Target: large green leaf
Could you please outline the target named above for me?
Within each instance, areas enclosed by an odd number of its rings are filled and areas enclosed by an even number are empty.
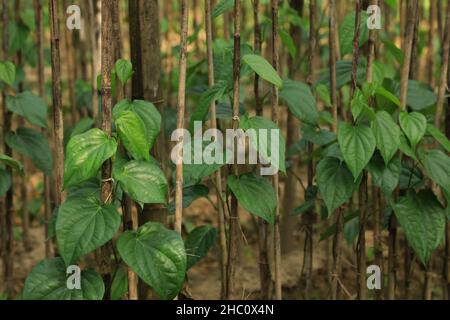
[[[444,238],[445,232],[445,223],[446,221],[445,210],[439,202],[434,194],[429,190],[423,190],[418,193],[411,192],[406,196],[400,197],[398,201],[393,207],[398,220],[405,233],[409,243],[424,265],[428,262],[433,252],[440,245]]]
[[[16,77],[16,68],[14,64],[10,61],[0,61],[0,81],[2,81],[11,86],[14,82]]]
[[[376,139],[376,143],[377,147],[380,151],[386,166],[393,157],[397,151],[400,145],[400,129],[396,123],[395,123],[390,114],[384,111],[377,112],[375,120],[373,121],[372,128]]]
[[[120,266],[118,266],[114,274],[113,280],[111,286],[111,300],[120,300],[125,297],[125,296],[128,291],[128,278],[127,271],[124,267]]]
[[[376,139],[371,129],[365,125],[359,125],[353,126],[352,124],[342,123],[339,127],[338,136],[338,140],[345,162],[356,180],[370,160],[375,150],[376,144]]]
[[[129,79],[130,79],[133,74],[133,67],[130,61],[128,61],[123,59],[119,59],[115,64],[115,71],[118,78],[122,85],[123,87]]]
[[[107,134],[96,128],[94,128],[80,135],[74,136],[69,142],[66,149],[66,157],[64,165],[64,185],[65,189],[87,180],[97,175],[98,171],[104,162],[110,158],[116,153],[117,145],[115,139],[109,138]]]
[[[83,270],[81,273],[81,289],[68,289],[67,284],[67,280],[66,267],[61,257],[43,260],[33,268],[26,280],[22,297],[26,300],[100,300],[104,297],[105,288],[102,278],[93,270]]]
[[[401,164],[398,158],[393,159],[387,164],[383,161],[382,157],[377,153],[372,159],[369,163],[368,170],[371,174],[373,179],[373,183],[383,191],[387,196],[391,196],[392,192],[398,187],[401,170]]]
[[[240,127],[250,135],[250,143],[258,152],[261,157],[267,161],[269,160],[272,166],[285,173],[286,171],[285,159],[286,149],[286,143],[281,131],[275,123],[268,118],[257,116],[249,118],[245,116],[240,120]],[[272,133],[276,132],[278,132],[279,141],[272,141]],[[274,156],[274,152],[278,152],[278,159]]]
[[[119,252],[124,261],[137,273],[139,277],[152,287],[162,299],[174,299],[182,288],[184,282],[187,263],[186,253],[183,240],[177,232],[167,229],[161,223],[148,222],[136,231],[127,231],[122,234],[118,241],[117,246]]]
[[[10,189],[12,181],[11,180],[11,176],[8,171],[2,168],[0,168],[0,197],[2,196]]]
[[[228,179],[227,185],[237,199],[240,205],[246,210],[252,214],[260,217],[269,223],[274,225],[275,219],[275,212],[277,205],[276,195],[272,185],[268,180],[260,176],[258,176],[252,173],[246,173],[239,177],[231,176]]]
[[[419,111],[435,104],[437,100],[435,93],[431,90],[418,82],[414,80],[409,80],[408,84],[407,99],[407,105],[411,107],[414,111]]]
[[[150,149],[154,145],[157,137],[158,137],[161,127],[161,116],[159,112],[155,106],[151,103],[143,100],[136,100],[132,101],[128,100],[121,100],[113,109],[113,114],[116,119],[118,113],[125,111],[133,111],[140,117],[144,124],[146,129],[147,134],[147,138],[150,143]]]
[[[209,110],[211,105],[214,101],[218,100],[223,97],[223,96],[227,90],[226,81],[219,81],[213,86],[201,94],[200,100],[191,117],[190,122],[190,131],[193,132],[194,121],[205,121],[208,115]]]
[[[70,134],[70,138],[71,138],[77,135],[84,133],[89,130],[91,129],[94,124],[94,120],[90,118],[82,118],[73,129]]]
[[[283,82],[279,75],[269,62],[259,55],[253,54],[247,54],[242,57],[242,61],[246,64],[256,73],[263,79],[276,86],[280,89],[283,85]]]
[[[89,197],[74,197],[70,198],[60,206],[56,223],[56,233],[58,244],[59,252],[67,265],[76,262],[81,256],[91,252],[103,245],[112,238],[119,228],[121,222],[121,218],[114,205],[105,205],[94,195]]]
[[[25,91],[14,96],[16,97],[8,96],[6,101],[8,109],[13,112],[18,114],[26,118],[30,123],[43,128],[47,127],[46,119],[47,115],[47,107],[43,99],[29,91]]]
[[[185,246],[187,257],[187,269],[189,269],[199,262],[203,257],[205,257],[208,251],[214,244],[217,238],[218,230],[211,226],[202,226],[194,229],[188,236],[185,242]]]
[[[142,161],[138,161],[134,160],[121,165],[114,165],[113,176],[115,180],[117,180],[121,187],[132,199],[141,203],[154,204],[164,204],[167,202],[166,198],[168,187],[167,181],[162,171],[158,165],[152,162]]]
[[[350,198],[357,186],[355,183],[351,173],[343,161],[332,157],[327,157],[322,159],[317,166],[316,178],[320,193],[327,207],[329,215],[330,215]]]
[[[403,131],[408,139],[411,145],[413,150],[414,150],[425,134],[427,126],[427,122],[426,118],[423,114],[416,112],[406,113],[408,112],[401,112],[399,115],[399,120],[400,126]]]
[[[292,114],[300,120],[306,122],[310,124],[316,124],[319,118],[319,114],[317,108],[315,99],[311,92],[311,90],[309,86],[301,82],[285,79],[283,82],[283,86],[280,92],[280,98],[286,102],[289,109]]]
[[[440,131],[439,130],[439,129],[434,126],[430,124],[428,124],[427,127],[427,133],[431,135],[439,144],[444,147],[447,152],[450,152],[450,141],[446,136],[445,134]]]
[[[439,150],[419,150],[419,158],[426,170],[428,176],[435,182],[444,189],[450,192],[450,157],[443,152]]]
[[[145,126],[143,122],[140,118],[135,112],[129,110],[127,111],[123,111],[119,113],[115,113],[115,123],[118,131],[119,137],[122,143],[132,156],[136,160],[150,160],[150,143],[147,138],[147,134]]]
[[[42,133],[29,128],[21,128],[23,127],[17,129],[15,133],[9,132],[5,138],[6,143],[14,150],[23,155],[31,159],[34,165],[48,175],[51,175],[52,169],[52,153],[47,139]]]
[[[355,27],[355,11],[345,16],[339,28],[339,34],[340,48],[342,57],[352,52],[353,46],[353,42]],[[366,26],[367,14],[364,12],[362,12],[359,40],[359,45],[362,46],[366,43],[369,37],[369,31]]]

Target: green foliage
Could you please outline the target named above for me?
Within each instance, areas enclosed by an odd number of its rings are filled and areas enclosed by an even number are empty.
[[[196,264],[204,257],[205,257],[210,248],[214,245],[217,237],[218,231],[216,228],[209,226],[202,226],[198,227],[191,231],[185,242],[185,248],[187,256],[187,269],[191,268]]]
[[[342,57],[352,52],[353,48],[353,40],[355,32],[355,12],[352,12],[344,17],[343,21],[339,28],[339,33],[340,49]],[[365,12],[361,12],[361,19],[359,41],[359,45],[362,46],[368,41],[369,37],[369,31],[367,27],[366,28],[366,23],[368,16]]]
[[[11,176],[9,173],[9,172],[2,168],[0,168],[0,197],[4,195],[10,189],[11,185]]]
[[[64,165],[64,187],[67,189],[75,185],[85,181],[97,175],[98,171],[104,162],[110,158],[116,153],[117,147],[117,143],[114,138],[109,138],[105,132],[95,128],[74,137],[69,142],[66,149],[66,157]]]
[[[161,116],[159,112],[153,104],[149,102],[142,100],[136,100],[132,101],[128,100],[121,100],[113,109],[113,115],[116,120],[121,112],[126,111],[133,111],[141,120],[144,124],[146,129],[147,134],[147,138],[150,144],[151,149],[155,143],[156,139],[159,134],[161,127]]]
[[[234,0],[221,0],[214,8],[212,14],[212,18],[214,19],[218,17],[224,13],[233,9],[234,7]]]
[[[30,123],[43,128],[47,127],[46,119],[47,115],[47,106],[42,98],[28,91],[18,94],[14,97],[8,95],[6,103],[8,109],[13,112],[22,116],[30,122]]]
[[[336,209],[338,208],[348,200],[357,187],[352,176],[351,172],[343,161],[333,157],[325,157],[318,163],[316,171],[316,177],[319,191],[327,207],[329,215],[333,214]]]
[[[86,197],[72,197],[62,204],[58,211],[58,215],[56,223],[56,233],[59,252],[67,265],[76,262],[78,258],[97,249],[111,239],[118,230],[121,222],[121,218],[115,207],[111,205],[105,205],[95,196]]]
[[[152,222],[148,222],[142,226],[136,231],[127,231],[122,234],[117,243],[117,247],[120,255],[123,259],[141,279],[151,286],[162,299],[174,299],[182,287],[184,282],[187,263],[186,253],[183,240],[179,234],[172,230],[167,229],[161,224]]]
[[[275,221],[275,212],[277,205],[276,195],[272,185],[268,180],[260,176],[258,176],[252,173],[246,173],[239,177],[231,176],[228,179],[227,185],[238,201],[241,206],[250,213],[263,219],[273,225]]]
[[[119,59],[115,64],[115,65],[114,69],[117,76],[123,87],[126,83],[132,76],[133,74],[133,68],[132,63],[128,61],[123,59]]]
[[[338,134],[338,140],[345,162],[352,173],[355,180],[357,179],[370,160],[375,150],[376,144],[376,139],[371,129],[365,125],[358,125],[354,126],[343,122],[339,127]]]
[[[46,175],[51,175],[53,161],[50,146],[46,138],[42,133],[29,128],[24,128],[22,127],[17,129],[15,133],[9,132],[5,137],[6,142],[10,148],[29,158],[37,168],[43,171]]]
[[[0,163],[4,164],[12,168],[20,173],[23,173],[23,164],[19,161],[12,158],[6,155],[0,155]]]
[[[428,176],[441,187],[448,192],[450,191],[450,157],[441,151],[439,150],[419,150],[419,158],[424,167],[426,171]]]
[[[149,142],[146,130],[145,125],[139,116],[135,112],[128,110],[129,111],[115,112],[115,124],[121,141],[127,150],[135,160],[150,160],[150,140]]]
[[[400,225],[405,233],[409,243],[423,264],[426,265],[430,258],[433,251],[440,245],[444,238],[446,217],[444,209],[435,196],[430,190],[423,190],[418,193],[410,192],[405,197],[400,197],[398,201],[393,207]]]
[[[0,61],[0,81],[2,81],[11,86],[14,82],[16,77],[16,68],[14,64],[10,61]]]
[[[416,112],[410,112],[412,113],[404,112],[399,113],[399,120],[400,126],[406,136],[407,137],[412,148],[412,150],[415,150],[416,146],[422,139],[426,132],[427,124],[426,118],[423,114]]]
[[[372,127],[376,140],[376,145],[382,156],[386,165],[387,165],[394,156],[400,146],[400,129],[396,123],[395,123],[390,114],[385,111],[380,111],[376,113],[376,117],[373,122]]]
[[[183,188],[183,199],[182,204],[183,208],[188,208],[192,203],[198,199],[203,197],[207,197],[209,193],[209,188],[204,185],[198,184],[200,185],[196,185]],[[174,213],[175,211],[175,201],[172,201],[169,205],[168,209],[170,213]]]
[[[317,124],[319,118],[319,114],[317,108],[315,99],[311,92],[311,90],[309,86],[303,83],[287,79],[283,80],[283,86],[280,92],[280,98],[285,101],[288,107],[290,112],[297,118],[302,121],[311,124]]]
[[[248,54],[242,57],[242,61],[246,64],[256,73],[263,79],[276,86],[280,89],[283,85],[283,82],[279,75],[269,62],[259,55],[253,54]]]
[[[67,288],[67,282],[66,267],[62,258],[53,258],[42,261],[32,269],[26,280],[23,295],[23,299],[28,300],[100,300],[104,297],[105,288],[102,278],[94,270],[83,270],[81,273],[81,289],[74,289],[72,290]]]
[[[167,202],[166,198],[168,186],[164,174],[158,165],[150,161],[140,161],[134,160],[124,164],[120,163],[115,163],[113,171],[113,176],[123,190],[134,200],[143,204],[166,204]]]

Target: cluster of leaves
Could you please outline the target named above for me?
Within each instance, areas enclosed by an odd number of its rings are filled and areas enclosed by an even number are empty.
[[[159,223],[149,222],[141,226],[135,231],[125,231],[115,240],[121,224],[121,216],[118,210],[124,193],[142,207],[145,204],[167,204],[168,183],[157,161],[150,156],[150,152],[160,131],[161,115],[152,103],[140,100],[122,100],[113,108],[114,130],[112,138],[98,128],[92,128],[80,133],[75,132],[67,143],[64,167],[64,188],[68,193],[67,199],[54,213],[51,234],[56,237],[60,257],[42,261],[32,270],[26,281],[23,295],[24,299],[102,299],[105,291],[104,284],[100,275],[93,270],[84,270],[81,274],[81,289],[69,290],[66,285],[66,268],[79,262],[82,257],[96,250],[110,241],[114,242],[122,260],[129,267],[163,299],[173,299],[182,288],[187,270],[200,260],[214,243],[216,236],[216,229],[206,226],[193,229],[185,243],[179,234]],[[101,198],[101,185],[100,170],[105,161],[112,161],[113,191],[109,197],[112,201]],[[112,298],[120,298],[128,291],[127,278],[124,274],[122,265],[117,265],[112,288]],[[118,79],[124,85],[132,75],[132,65],[127,61],[119,60],[114,69]]]

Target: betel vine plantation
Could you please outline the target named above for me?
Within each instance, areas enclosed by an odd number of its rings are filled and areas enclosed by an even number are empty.
[[[256,299],[341,300],[450,299],[450,227],[448,204],[450,200],[450,0],[82,0],[0,0],[0,300],[61,300]]]

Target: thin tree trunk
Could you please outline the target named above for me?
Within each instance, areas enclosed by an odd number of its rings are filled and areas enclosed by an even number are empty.
[[[185,114],[186,86],[187,51],[188,24],[189,14],[188,0],[181,0],[181,28],[180,51],[179,74],[178,102],[177,129],[184,129]],[[183,194],[183,166],[182,161],[180,161],[176,166],[176,187],[175,206],[176,210],[175,215],[175,230],[181,234],[182,228],[183,208],[182,204]],[[181,153],[180,157],[182,160],[183,154]]]
[[[442,56],[440,72],[439,85],[437,98],[435,120],[435,125],[438,129],[442,129],[442,116],[443,112],[446,89],[447,75],[449,63],[450,51],[450,5],[447,5],[447,10],[445,26],[445,30],[444,37],[442,45]]]
[[[130,199],[125,193],[122,200],[123,222],[124,230],[137,230],[138,226],[138,221],[137,210],[131,198]],[[138,295],[138,278],[135,272],[133,272],[131,268],[127,267],[128,289],[128,300],[138,300],[139,296]]]
[[[42,5],[41,0],[33,0],[34,6],[35,18],[36,34],[37,58],[38,80],[38,91],[41,98],[45,100],[45,96],[44,55],[44,36],[42,20]],[[51,246],[52,242],[48,240],[48,225],[51,214],[50,187],[50,178],[45,174],[43,175],[44,185],[44,225],[45,247],[45,254],[48,259],[52,254],[52,250]],[[43,134],[47,135],[47,129],[42,129]]]
[[[269,236],[268,224],[262,218],[256,217],[256,224],[258,232],[259,269],[260,277],[260,298],[263,300],[268,300],[270,295],[271,281],[271,273],[268,254]],[[259,0],[253,0],[253,7],[254,29],[254,49],[256,53],[261,54],[262,47],[261,28],[259,16],[260,4]],[[261,98],[262,83],[260,77],[255,72],[254,81],[254,89],[256,112],[257,116],[263,116],[263,102]]]
[[[226,280],[227,250],[225,220],[225,210],[222,200],[224,197],[222,186],[222,179],[221,170],[218,170],[215,174],[215,181],[217,197],[218,218],[219,232],[220,254],[221,278],[221,299],[225,297]],[[205,17],[206,39],[207,48],[208,70],[208,83],[209,87],[214,86],[214,72],[212,27],[211,4],[211,0],[205,0]],[[217,129],[216,106],[215,102],[213,102],[210,108],[211,124],[211,129]],[[213,137],[216,142],[218,137]]]
[[[445,249],[444,266],[444,284],[443,289],[444,295],[444,299],[449,300],[450,298],[450,223],[448,220],[446,223]],[[445,131],[446,137],[450,139],[450,94],[447,97],[447,106],[445,112]],[[449,66],[447,78],[447,85],[450,89],[450,62]],[[447,206],[449,205],[449,201],[447,199]],[[450,61],[450,56],[449,59]]]
[[[55,154],[54,161],[54,178],[55,200],[55,206],[59,207],[65,198],[65,194],[63,192],[63,177],[64,155],[63,139],[64,134],[63,111],[61,93],[61,76],[60,53],[60,44],[59,25],[57,0],[49,0],[50,23],[51,37],[51,49],[52,71],[52,82],[53,104],[53,118],[54,134],[53,134]]]
[[[280,226],[282,215],[281,217],[280,209],[278,204],[279,200],[279,175],[278,172],[273,176],[273,186],[275,191],[277,203],[276,214],[273,236],[274,236],[274,266],[275,288],[275,300],[282,300],[282,289],[281,266],[281,245]],[[279,46],[278,23],[279,0],[272,0],[272,64],[274,69],[278,72],[279,68]],[[277,126],[279,122],[279,92],[278,87],[274,85],[272,88],[272,120]]]
[[[101,64],[102,82],[101,93],[102,119],[101,130],[106,133],[108,137],[112,137],[112,97],[111,90],[112,72],[114,65],[114,36],[112,26],[113,22],[114,8],[117,4],[117,0],[102,0],[101,17],[102,15],[101,34],[102,41],[101,52]],[[106,290],[105,296],[107,300],[110,295],[111,275],[110,244],[109,242],[97,251],[97,261],[100,273],[104,279]],[[102,174],[101,194],[101,199],[103,203],[108,204],[112,202],[112,190],[113,184],[111,176],[112,168],[112,164],[111,160],[107,160],[103,165],[101,170]]]
[[[227,274],[226,299],[230,300],[233,296],[235,284],[236,265],[239,251],[239,222],[238,205],[236,197],[232,194],[231,199],[231,207],[229,227],[228,255]],[[236,130],[239,128],[239,117],[240,95],[240,50],[241,14],[241,0],[235,0],[234,13],[234,45],[233,68],[233,129]],[[239,173],[237,164],[233,164],[232,169],[233,174],[237,177]],[[237,141],[235,137],[235,146]]]
[[[313,258],[314,249],[313,240],[314,242],[313,226],[315,218],[315,214],[313,210],[309,210],[305,215],[304,219],[305,221],[305,250],[304,254],[305,256],[304,260],[305,266],[305,282],[304,293],[305,299],[311,299],[311,294],[313,282]],[[312,88],[314,75],[314,65],[317,42],[316,35],[317,35],[316,31],[317,27],[316,25],[317,15],[316,0],[310,0],[309,7],[309,20],[310,18],[308,64],[309,66],[307,80],[308,85]],[[308,142],[308,158],[309,156],[307,172],[308,187],[313,187],[314,169],[314,164],[312,155],[314,151],[314,145],[310,142]]]
[[[98,20],[96,16],[96,5],[97,1],[86,0],[86,6],[88,9],[87,20],[88,22],[87,35],[89,38],[91,49],[92,56],[91,71],[92,100],[92,116],[95,124],[98,124],[98,99],[97,76],[100,72],[99,53],[99,48],[98,31],[97,33],[98,25]]]
[[[330,55],[330,95],[332,107],[333,122],[332,127],[332,132],[337,132],[338,116],[338,106],[336,84],[336,38],[335,9],[335,0],[329,0],[329,33]],[[339,279],[342,267],[341,264],[341,249],[343,237],[344,216],[341,209],[337,209],[335,213],[336,219],[336,231],[333,240],[333,247],[332,251],[333,255],[333,264],[331,278],[331,300],[338,300],[338,291]]]
[[[427,51],[427,78],[429,83],[431,87],[435,87],[435,78],[434,71],[435,67],[434,60],[435,57],[434,52],[434,37],[436,30],[435,31],[436,11],[436,1],[430,1],[429,16],[429,22],[428,20],[429,28],[428,34]]]

